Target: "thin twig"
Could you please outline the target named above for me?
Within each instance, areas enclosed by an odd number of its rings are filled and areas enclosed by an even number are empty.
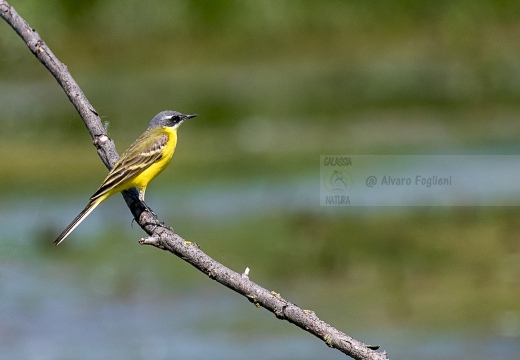
[[[240,294],[244,296],[257,307],[263,307],[275,314],[277,318],[286,320],[321,339],[330,347],[335,348],[355,359],[387,360],[386,352],[380,353],[368,346],[352,338],[321,320],[312,311],[304,310],[284,299],[276,292],[267,290],[249,279],[249,268],[242,274],[233,271],[213,259],[200,250],[197,244],[186,241],[167,227],[160,225],[155,217],[142,206],[137,197],[137,193],[134,189],[123,193],[124,198],[137,222],[149,236],[140,240],[141,244],[150,245],[171,252],[189,263],[213,279]],[[40,62],[51,72],[79,113],[93,139],[98,153],[105,165],[109,168],[117,161],[118,157],[113,141],[108,137],[97,113],[68,71],[66,66],[61,63],[41,39],[37,32],[4,0],[0,0],[0,16],[17,32]]]

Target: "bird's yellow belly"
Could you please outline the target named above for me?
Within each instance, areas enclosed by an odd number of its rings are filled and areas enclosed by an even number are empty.
[[[177,141],[177,137],[176,130],[171,130],[168,128],[165,129],[170,138],[165,148],[164,147],[162,158],[150,166],[136,177],[130,181],[128,188],[135,187],[142,188],[147,186],[149,182],[162,172],[171,160],[175,150]]]
[[[171,156],[164,158],[164,155],[162,159],[149,167],[131,181],[130,187],[139,187],[139,188],[147,186],[150,181],[154,178],[161,173],[171,160]]]

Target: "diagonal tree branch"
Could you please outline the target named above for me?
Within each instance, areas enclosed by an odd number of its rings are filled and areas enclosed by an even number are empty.
[[[149,236],[140,240],[141,244],[151,245],[170,252],[186,261],[213,279],[225,286],[244,296],[257,307],[263,307],[273,313],[278,318],[292,323],[324,341],[328,346],[336,349],[355,359],[387,360],[386,352],[375,352],[378,347],[363,344],[321,320],[312,311],[304,310],[284,299],[276,292],[267,290],[250,280],[248,276],[248,269],[242,274],[236,273],[213,259],[200,250],[197,244],[185,240],[167,227],[160,224],[157,219],[139,202],[136,189],[132,189],[123,193],[124,198],[137,222]],[[98,115],[63,63],[59,61],[42,40],[36,31],[4,0],[0,0],[0,15],[19,35],[42,64],[51,72],[79,113],[92,137],[99,156],[107,167],[111,168],[118,158],[114,143],[107,135]]]

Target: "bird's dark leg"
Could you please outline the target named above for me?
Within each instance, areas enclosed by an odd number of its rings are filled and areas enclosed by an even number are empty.
[[[170,227],[165,225],[164,222],[159,221],[157,216],[149,206],[145,203],[144,198],[146,187],[144,187],[140,189],[139,194],[139,199],[141,203],[148,212],[150,212],[157,221],[158,222],[152,225],[155,225],[154,231],[157,226],[160,226],[168,229],[172,231],[174,229]]]
[[[146,187],[143,187],[139,189],[139,200],[140,202],[146,210],[146,211],[150,212],[157,220],[157,216],[150,207],[146,204],[144,200],[145,196]]]

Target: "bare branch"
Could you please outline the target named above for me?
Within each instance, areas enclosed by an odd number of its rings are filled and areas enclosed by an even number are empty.
[[[276,317],[290,322],[319,338],[329,346],[337,349],[355,359],[387,360],[386,352],[381,353],[374,351],[377,347],[366,345],[352,338],[321,320],[312,311],[304,310],[284,299],[276,292],[267,290],[249,279],[249,268],[242,274],[233,271],[213,259],[200,250],[197,244],[187,241],[173,232],[170,228],[159,223],[156,217],[145,209],[138,199],[136,190],[132,189],[123,193],[124,198],[133,215],[140,226],[150,237],[139,240],[141,244],[150,245],[171,252],[189,263],[213,279],[225,286],[244,296],[257,307],[263,307],[273,313]],[[108,137],[97,113],[68,71],[66,66],[61,62],[57,58],[41,39],[37,32],[4,0],[0,0],[0,15],[19,35],[42,64],[51,72],[79,113],[92,137],[99,156],[109,169],[117,161],[118,157],[113,141]]]
[[[99,154],[105,165],[109,168],[117,161],[118,157],[113,141],[109,139],[97,113],[92,106],[76,82],[69,73],[67,67],[61,62],[57,58],[46,45],[35,30],[21,17],[18,14],[13,7],[9,6],[7,2],[2,0],[0,3],[0,15],[18,34],[23,40],[31,51],[44,66],[49,70],[60,85],[82,118],[92,137]]]

